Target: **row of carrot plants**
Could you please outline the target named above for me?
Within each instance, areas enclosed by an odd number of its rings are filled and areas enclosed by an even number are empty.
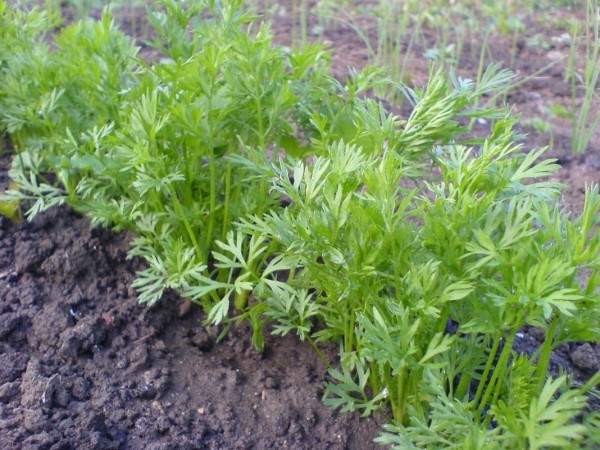
[[[1,196],[4,213],[16,217],[22,207],[28,219],[56,205],[67,204],[91,218],[92,224],[135,231],[130,255],[147,261],[134,282],[140,301],[153,305],[172,288],[206,310],[206,322],[229,326],[243,319],[252,324],[254,346],[264,348],[264,333],[294,333],[318,350],[324,341],[339,344],[339,359],[332,362],[324,401],[331,406],[368,415],[378,411],[389,419],[377,441],[399,448],[592,448],[600,444],[600,414],[587,404],[598,393],[599,373],[583,384],[550,370],[552,350],[568,342],[600,342],[600,236],[595,232],[599,222],[600,195],[590,186],[582,214],[574,217],[559,209],[561,185],[546,180],[559,166],[542,158],[543,151],[523,152],[511,127],[517,122],[506,111],[473,108],[477,99],[505,87],[513,74],[491,66],[476,84],[433,68],[426,88],[414,88],[389,82],[375,67],[352,73],[342,82],[329,75],[329,51],[317,44],[296,51],[273,45],[270,29],[245,8],[242,0],[191,2],[164,0],[149,14],[154,48],[161,55],[149,63],[140,57],[132,39],[116,28],[108,8],[99,21],[83,20],[51,33],[54,21],[42,11],[13,9],[0,0],[0,128],[14,147],[11,188]],[[407,118],[396,117],[368,94],[383,86],[404,96],[413,106]],[[542,329],[546,340],[534,354],[518,354],[512,349],[524,325]],[[484,116],[495,124],[485,138],[471,139],[464,124]]]

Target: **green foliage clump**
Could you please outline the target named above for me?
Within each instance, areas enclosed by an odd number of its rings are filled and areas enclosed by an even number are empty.
[[[11,175],[19,187],[8,192],[10,199],[34,201],[27,213],[29,218],[52,206],[66,202],[90,216],[93,223],[137,230],[139,238],[134,242],[131,256],[143,256],[150,264],[134,283],[143,302],[155,303],[166,289],[201,285],[205,279],[221,279],[210,255],[216,239],[225,239],[232,221],[249,213],[260,213],[272,209],[278,200],[269,194],[267,185],[235,162],[235,156],[245,155],[249,148],[258,147],[264,154],[282,151],[299,156],[312,151],[310,139],[318,135],[339,136],[358,133],[348,117],[351,103],[375,81],[378,72],[368,71],[343,85],[328,75],[329,59],[327,51],[317,44],[299,52],[273,46],[271,31],[243,9],[240,0],[224,6],[208,1],[184,8],[180,2],[164,0],[159,11],[151,12],[149,18],[156,30],[156,39],[151,43],[162,55],[151,65],[136,56],[138,48],[113,25],[110,9],[105,10],[100,21],[85,20],[67,26],[54,39],[54,52],[46,44],[31,42],[30,51],[12,59],[1,75],[6,94],[0,98],[1,124],[10,135],[18,152]],[[30,16],[6,17],[23,25]],[[202,298],[209,309],[212,299]]]
[[[586,405],[585,395],[600,379],[599,373],[584,386],[569,389],[566,377],[547,378],[551,352],[560,344],[578,341],[600,342],[600,299],[597,291],[600,243],[596,229],[599,221],[600,198],[596,188],[590,188],[582,215],[573,218],[559,211],[560,184],[543,180],[559,168],[551,161],[538,161],[544,151],[522,153],[512,130],[515,120],[509,117],[498,119],[490,136],[474,147],[457,144],[454,119],[465,103],[457,100],[488,89],[459,82],[452,91],[440,71],[433,73],[427,90],[409,93],[416,107],[407,121],[357,108],[355,124],[381,117],[381,126],[371,128],[371,141],[381,145],[361,148],[351,141],[322,144],[320,155],[308,163],[292,158],[263,166],[264,178],[272,180],[272,188],[292,202],[286,209],[242,220],[240,232],[252,235],[252,242],[263,241],[263,249],[241,257],[246,261],[275,247],[275,258],[249,279],[257,302],[247,313],[257,329],[265,325],[257,317],[275,320],[275,333],[294,332],[313,343],[332,341],[340,344],[340,369],[331,369],[325,402],[346,411],[360,410],[365,414],[390,406],[393,420],[379,442],[397,444],[399,448],[462,448],[466,441],[468,448],[573,448],[589,439],[594,430],[574,423]],[[526,324],[544,330],[545,342],[534,355],[517,355],[513,349],[519,332]],[[216,320],[223,319],[230,297],[224,296]],[[223,260],[237,268],[239,249]],[[228,249],[243,239],[238,235],[229,239]],[[501,74],[485,76],[493,86]],[[425,154],[432,162],[426,177]],[[288,278],[281,284],[282,268]]]

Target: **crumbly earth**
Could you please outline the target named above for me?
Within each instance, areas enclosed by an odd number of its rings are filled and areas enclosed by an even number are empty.
[[[361,449],[380,448],[372,442],[383,419],[379,417],[363,419],[354,414],[340,414],[321,404],[326,367],[308,345],[293,337],[268,337],[265,353],[254,351],[246,325],[232,330],[222,342],[215,342],[220,330],[203,327],[201,313],[195,308],[181,318],[180,301],[173,293],[152,309],[138,304],[130,284],[141,262],[125,259],[131,235],[94,228],[66,206],[42,214],[32,222],[17,225],[0,217],[0,449]],[[596,137],[584,154],[574,156],[569,152],[570,125],[557,117],[545,117],[553,126],[553,154],[564,167],[555,179],[566,183],[565,208],[580,212],[586,184],[600,181],[600,145]],[[564,83],[565,63],[555,66],[512,91],[505,100],[526,118],[538,117],[550,104],[568,104],[570,92]],[[517,55],[513,69],[522,76],[529,75],[569,51],[567,46],[539,23],[531,22],[517,44]],[[343,79],[349,66],[364,67],[368,55],[364,43],[350,26],[340,24],[317,38],[332,42],[335,75]],[[600,369],[600,349],[587,343],[561,346],[552,359],[552,370],[564,368],[581,381]],[[274,24],[278,42],[289,44],[291,24],[289,1],[281,1]],[[510,37],[493,36],[489,44],[494,60],[509,61]],[[520,333],[516,350],[530,352],[540,344],[541,335],[533,328]],[[523,127],[525,149],[549,145],[550,135]],[[418,84],[426,81],[427,64],[421,57],[411,64],[411,79]],[[467,41],[462,75],[473,75],[478,65],[477,52],[470,53]],[[0,188],[6,189],[10,154],[0,156]],[[549,49],[529,45],[529,37],[542,33],[550,44]],[[375,37],[372,20],[359,17],[356,21],[367,30],[366,36]],[[123,24],[139,23],[127,8]],[[333,357],[335,349],[324,350]]]

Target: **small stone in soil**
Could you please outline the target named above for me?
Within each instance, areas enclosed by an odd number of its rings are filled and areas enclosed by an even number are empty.
[[[206,330],[199,330],[191,337],[191,343],[200,350],[204,352],[209,351],[213,348],[214,342]]]
[[[285,435],[290,428],[291,424],[289,417],[290,416],[284,415],[279,415],[276,420],[275,427],[275,433],[277,436],[281,436]]]
[[[47,432],[43,432],[30,437],[23,442],[23,448],[39,449],[42,448],[48,448],[57,441],[52,435]]]
[[[13,419],[0,419],[0,430],[7,430],[17,428],[20,424],[21,426],[21,421],[15,418],[11,418]]]
[[[306,413],[305,420],[309,426],[314,426],[318,421],[318,417],[314,411],[310,410]]]
[[[20,391],[20,383],[15,381],[16,382],[9,382],[4,384],[0,386],[0,402],[4,404],[8,404],[12,400],[19,395]]]
[[[62,344],[60,348],[60,353],[63,357],[68,358],[74,358],[85,351],[84,345],[85,337],[80,330],[76,329],[69,329],[65,331],[62,337]]]
[[[41,370],[41,366],[36,359],[32,359],[28,364],[26,372],[23,376],[23,380],[21,384],[21,391],[22,395],[20,404],[26,408],[30,408],[34,409],[43,406],[51,407],[51,398],[55,392],[52,389],[53,386],[48,384],[50,379],[44,376]]]
[[[121,356],[118,360],[116,364],[116,368],[120,370],[126,369],[129,365],[129,361],[127,357],[125,356]]]
[[[48,418],[44,415],[40,409],[25,409],[23,424],[26,429],[32,433],[38,433],[46,430],[49,426],[49,422]]]
[[[167,416],[159,416],[157,420],[157,428],[159,432],[163,434],[168,432],[170,430],[171,424]]]
[[[15,270],[21,273],[38,270],[40,265],[51,254],[55,247],[54,243],[48,239],[38,241],[17,241],[14,251],[15,257]]]
[[[152,383],[145,383],[138,387],[136,391],[136,396],[147,400],[152,399],[155,397],[157,392]]]
[[[594,350],[592,346],[588,343],[584,343],[584,344],[580,346],[572,353],[571,353],[570,357],[574,365],[578,368],[585,371],[595,371],[600,370],[600,359],[598,354]]]
[[[17,313],[8,313],[0,315],[0,340],[4,339],[10,335],[14,330],[20,326],[23,317]]]
[[[132,351],[130,355],[131,359],[132,368],[135,370],[140,370],[144,369],[148,366],[149,356],[146,348],[141,346],[136,346]]]
[[[11,382],[17,378],[26,370],[28,362],[28,358],[26,355],[19,353],[5,353],[0,355],[0,383]]]
[[[94,412],[90,411],[88,416],[83,418],[83,427],[87,430],[91,430],[103,432],[106,431],[106,417],[103,413],[99,412]]]
[[[264,385],[266,389],[276,389],[279,387],[279,383],[272,377],[267,377],[264,382]]]
[[[82,377],[78,377],[73,381],[72,390],[72,394],[76,400],[86,400],[89,396],[90,383]]]
[[[69,403],[71,399],[71,395],[67,386],[61,385],[60,386],[59,385],[54,393],[54,400],[58,406],[62,407],[66,407]]]

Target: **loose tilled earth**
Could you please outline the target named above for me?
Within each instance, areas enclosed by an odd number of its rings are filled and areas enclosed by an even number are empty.
[[[126,259],[130,235],[90,227],[89,221],[65,207],[50,210],[30,223],[15,224],[0,217],[0,449],[193,449],[361,449],[379,448],[372,442],[383,419],[379,417],[362,419],[356,415],[336,413],[321,404],[326,368],[309,346],[292,337],[268,337],[266,350],[262,355],[252,348],[248,327],[235,328],[223,342],[215,343],[219,330],[203,328],[201,314],[196,308],[181,316],[181,301],[173,293],[152,309],[139,305],[130,284],[141,262]],[[600,182],[600,147],[595,139],[584,154],[572,157],[569,150],[570,135],[568,124],[555,122],[553,155],[564,167],[557,178],[570,186],[565,193],[565,208],[575,211],[581,210],[585,183]],[[564,66],[558,66],[512,92],[507,99],[525,117],[535,117],[543,106],[552,102],[567,103],[570,92],[563,82]],[[351,28],[340,26],[318,38],[332,41],[335,76],[344,76],[348,66],[362,67],[368,58],[364,45]],[[582,381],[600,368],[600,350],[595,346],[586,344],[563,346],[553,357],[553,370],[564,367]],[[545,51],[525,45],[519,41],[516,73],[530,74],[567,49],[558,42]],[[290,20],[284,9],[274,27],[280,43],[289,43]],[[539,334],[534,330],[523,330],[517,348],[529,352],[539,344]],[[7,188],[11,154],[0,156],[0,188]],[[417,83],[426,81],[427,63],[416,59],[412,76]],[[547,145],[549,136],[531,133],[524,142],[525,148]],[[502,61],[506,42],[497,36],[490,45],[496,59]],[[542,33],[552,42],[548,29],[532,22],[527,35]],[[478,65],[476,60],[464,64],[467,73]],[[329,348],[324,350],[333,357],[335,348]],[[373,26],[365,19],[367,32]]]

